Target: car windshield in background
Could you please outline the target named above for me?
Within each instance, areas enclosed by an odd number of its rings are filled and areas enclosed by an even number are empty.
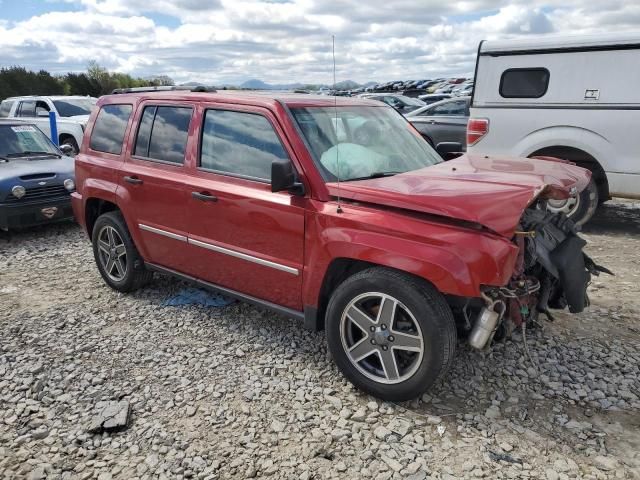
[[[336,181],[339,172],[341,181],[371,178],[396,174],[419,169],[440,163],[441,159],[425,140],[413,131],[409,123],[391,109],[382,107],[355,106],[351,107],[306,107],[292,108],[292,113],[312,151],[315,160],[326,181]]]
[[[34,126],[30,125],[0,125],[0,157],[7,158],[25,156],[32,154],[60,155],[55,148],[47,137],[38,129]]]
[[[96,99],[86,98],[74,99],[54,100],[53,102],[58,112],[61,117],[69,117],[81,115],[89,115],[96,103]]]

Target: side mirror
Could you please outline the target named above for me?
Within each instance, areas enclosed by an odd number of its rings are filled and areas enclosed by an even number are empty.
[[[296,180],[296,175],[292,163],[289,161],[278,160],[272,162],[271,171],[271,188],[272,192],[277,192],[285,190],[295,195],[304,195],[304,185]]]
[[[464,153],[463,148],[461,143],[457,142],[442,142],[438,143],[435,149],[438,154],[445,160],[449,160],[458,157]]]
[[[72,156],[74,150],[72,146],[68,144],[63,144],[58,147],[59,149],[64,155],[68,156]]]

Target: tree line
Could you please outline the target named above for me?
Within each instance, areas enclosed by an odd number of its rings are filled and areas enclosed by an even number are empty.
[[[126,88],[148,86],[174,85],[173,80],[166,76],[161,76],[150,79],[135,78],[127,74],[112,72],[92,61],[88,64],[86,72],[78,73],[68,73],[64,75],[53,75],[47,71],[43,70],[35,72],[19,66],[7,67],[0,68],[0,100],[10,97],[28,95],[87,95],[97,97],[109,93],[116,88]]]

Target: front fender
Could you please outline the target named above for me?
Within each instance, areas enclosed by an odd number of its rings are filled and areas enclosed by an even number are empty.
[[[431,222],[388,212],[369,212],[363,217],[359,207],[343,206],[343,214],[316,215],[312,214],[307,218],[307,245],[314,245],[306,251],[303,301],[305,305],[318,305],[323,280],[330,265],[336,259],[351,259],[400,270],[427,280],[442,293],[466,297],[479,297],[481,285],[505,285],[512,274],[517,254],[517,247],[506,238],[445,223]]]
[[[57,122],[58,136],[69,135],[73,136],[78,146],[82,144],[84,132],[81,124],[73,121],[66,121],[58,119]]]

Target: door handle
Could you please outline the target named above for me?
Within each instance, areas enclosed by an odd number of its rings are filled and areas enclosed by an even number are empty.
[[[218,198],[215,196],[207,192],[202,193],[200,192],[192,192],[192,197],[198,200],[208,202],[217,202]]]
[[[124,176],[124,180],[128,183],[136,185],[142,184],[143,182],[144,181],[135,176]]]

